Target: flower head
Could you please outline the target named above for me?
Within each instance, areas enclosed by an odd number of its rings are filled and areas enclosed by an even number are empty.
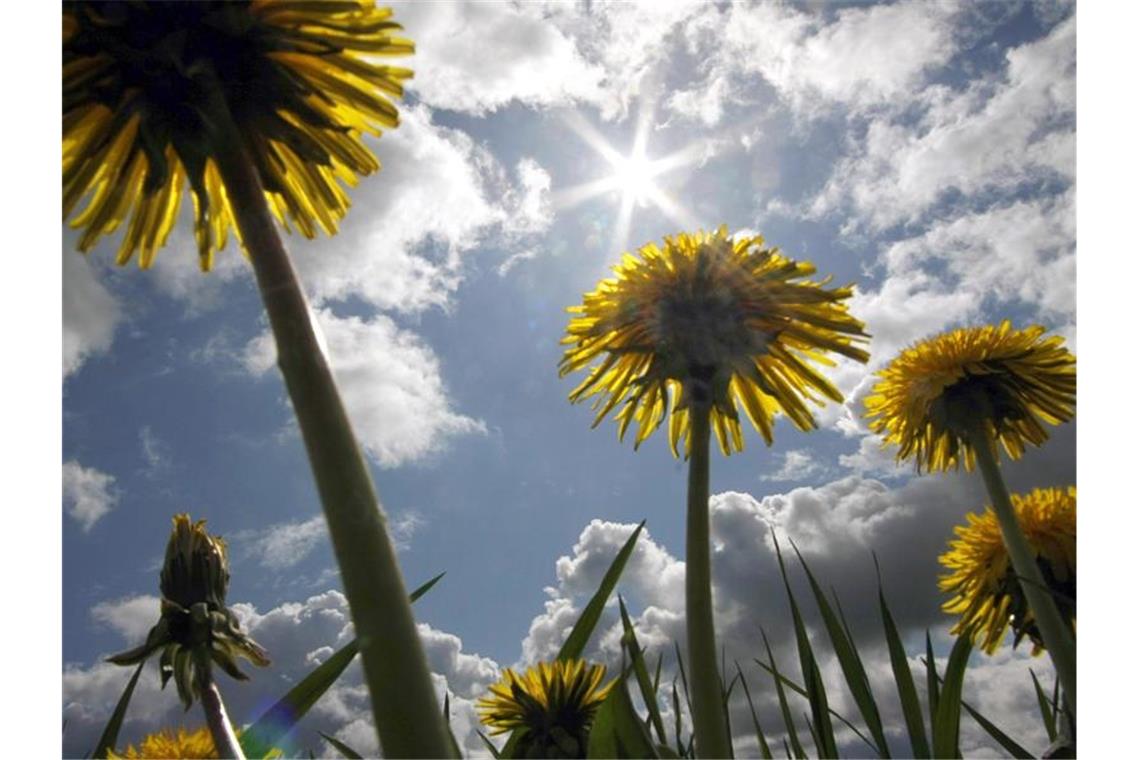
[[[70,223],[84,230],[78,246],[84,252],[130,217],[116,260],[123,265],[138,252],[140,266],[148,267],[174,225],[187,181],[192,191],[196,216],[195,232],[202,270],[209,270],[214,252],[223,247],[234,218],[215,160],[213,112],[221,102],[237,124],[263,184],[270,209],[288,229],[289,220],[308,238],[319,228],[332,235],[350,203],[343,187],[380,168],[361,136],[397,126],[398,114],[388,98],[402,95],[401,82],[412,75],[408,69],[377,65],[373,57],[411,54],[412,43],[392,35],[400,26],[390,20],[391,9],[375,7],[374,0],[253,0],[249,2],[64,2],[63,16],[63,217],[70,217],[83,196],[90,200]]]
[[[1072,418],[1075,409],[1076,361],[1059,337],[1042,338],[1045,329],[1039,325],[1016,331],[1005,320],[999,325],[957,329],[918,343],[904,350],[889,366],[877,373],[881,379],[865,402],[872,430],[884,434],[885,442],[899,445],[898,460],[914,456],[918,470],[973,469],[975,453],[969,439],[969,425],[980,424],[990,441],[999,441],[1011,458],[1019,459],[1027,443],[1039,446],[1049,437],[1041,422],[1057,425]]]
[[[270,664],[266,652],[251,638],[242,631],[238,617],[224,605],[230,577],[225,543],[220,537],[208,535],[204,520],[192,524],[188,515],[180,514],[173,518],[173,529],[167,546],[164,564],[160,573],[161,615],[159,622],[151,629],[143,645],[109,658],[111,662],[123,665],[137,664],[162,648],[160,667],[163,687],[173,677],[183,704],[188,708],[199,694],[201,681],[209,675],[212,661],[234,678],[245,681],[248,677],[237,666],[236,658],[242,657],[261,667]]]
[[[816,271],[812,264],[788,259],[758,236],[731,239],[723,226],[715,233],[680,234],[664,240],[664,247],[647,243],[636,255],[626,253],[613,278],[602,280],[571,313],[560,370],[562,376],[595,363],[582,383],[569,394],[572,402],[595,396],[595,427],[618,404],[619,438],[636,419],[635,447],[648,437],[670,413],[669,438],[675,456],[682,433],[689,448],[689,407],[695,402],[711,404],[711,424],[725,455],[744,449],[738,404],[770,445],[774,415],[781,411],[801,430],[813,429],[815,422],[803,400],[822,405],[824,398],[842,402],[842,394],[810,364],[833,365],[827,354],[836,353],[865,363],[869,354],[855,344],[868,340],[862,323],[849,314],[843,302],[852,295],[851,287],[825,288],[827,280],[816,282],[806,279]]]
[[[950,550],[938,559],[951,572],[940,579],[939,587],[953,596],[943,606],[944,611],[961,617],[951,633],[967,633],[988,653],[992,654],[998,647],[1008,626],[1013,626],[1016,646],[1025,635],[1034,643],[1033,654],[1039,654],[1044,646],[1033,615],[1016,576],[1003,541],[1000,526],[993,510],[988,508],[982,515],[967,514],[967,525],[955,527],[956,540],[950,542]],[[1075,623],[1076,613],[1076,487],[1032,490],[1029,494],[1011,496],[1018,522],[1035,556],[1046,584],[1064,616]]]
[[[480,699],[476,706],[483,723],[491,727],[493,736],[518,729],[523,731],[518,757],[584,757],[588,741],[588,733],[594,714],[615,683],[601,685],[605,675],[605,667],[601,665],[588,665],[582,659],[538,664],[529,668],[521,676],[506,668],[502,681],[490,687],[491,695]]]
[[[141,760],[179,758],[207,759],[219,757],[212,737],[207,727],[202,727],[192,732],[180,727],[176,732],[169,729],[163,729],[158,732],[147,735],[137,746],[133,745],[128,746],[121,755],[112,750],[108,754],[109,758],[121,760]],[[266,754],[265,758],[276,758],[281,756],[281,750],[273,749],[270,753]]]

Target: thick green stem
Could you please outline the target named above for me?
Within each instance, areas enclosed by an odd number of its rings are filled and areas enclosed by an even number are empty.
[[[980,425],[974,424],[970,430],[970,442],[974,450],[1001,529],[1005,546],[1040,633],[1060,679],[1066,701],[1074,716],[1076,715],[1076,647],[1071,628],[1064,620],[1054,600],[1050,595],[1033,552],[1020,527],[989,438]]]
[[[359,643],[376,726],[385,757],[449,757],[453,754],[394,550],[368,470],[339,395],[328,361],[318,340],[313,315],[271,217],[260,180],[237,127],[223,103],[213,107],[214,156],[255,274],[276,342],[278,363],[294,408],[313,471]]]
[[[691,673],[693,722],[698,756],[705,758],[731,758],[731,745],[729,741],[716,653],[711,576],[709,515],[709,473],[710,409],[707,403],[696,402],[690,409],[691,439],[688,486],[686,548],[686,613],[688,648]]]
[[[207,725],[211,733],[219,758],[228,758],[240,760],[246,760],[236,736],[234,732],[219,691],[211,676],[207,675],[199,685],[200,699],[206,719]]]

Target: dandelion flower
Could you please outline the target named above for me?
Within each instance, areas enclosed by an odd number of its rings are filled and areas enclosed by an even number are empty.
[[[898,460],[914,457],[919,470],[939,471],[964,467],[972,471],[977,453],[969,438],[969,425],[980,423],[989,442],[1000,441],[1010,458],[1019,459],[1028,443],[1039,447],[1049,436],[1042,422],[1054,425],[1070,420],[1075,412],[1076,361],[1058,336],[1043,338],[1045,330],[1041,325],[1015,331],[1007,320],[998,325],[957,329],[918,343],[904,350],[889,366],[877,373],[881,380],[865,402],[872,430],[883,434],[886,442],[899,445]]]
[[[191,759],[210,759],[219,757],[208,727],[203,727],[192,732],[180,727],[176,732],[166,728],[148,735],[137,745],[129,745],[121,755],[111,750],[107,756],[113,760],[159,760],[172,758]],[[265,758],[281,758],[281,750],[273,749]]]
[[[992,508],[981,514],[967,514],[967,525],[955,527],[956,540],[950,542],[950,550],[938,559],[950,572],[939,580],[939,587],[953,596],[943,605],[943,611],[961,617],[951,633],[969,634],[989,655],[996,651],[1008,627],[1012,626],[1015,636],[1014,647],[1027,635],[1033,644],[1033,655],[1040,654],[1045,645],[1003,542],[1000,525]],[[1030,494],[1011,495],[1018,522],[1030,546],[1047,587],[1075,628],[1076,606],[1076,487],[1033,490]]]
[[[589,665],[581,659],[538,664],[527,669],[521,676],[508,667],[501,681],[490,688],[491,695],[480,699],[476,706],[482,722],[492,728],[492,736],[516,730],[522,730],[518,757],[584,757],[588,741],[588,732],[596,710],[605,699],[615,682],[602,686],[605,675],[605,666]]]
[[[260,177],[268,206],[279,222],[311,238],[319,227],[331,236],[350,205],[344,187],[380,167],[361,137],[398,125],[398,112],[388,98],[399,97],[410,70],[376,64],[374,57],[412,54],[413,44],[396,36],[390,9],[375,7],[373,0],[334,0],[318,3],[293,0],[253,0],[249,2],[65,2],[63,10],[63,217],[68,219],[85,196],[90,200],[70,223],[83,231],[78,246],[84,253],[127,221],[116,262],[124,265],[138,252],[140,266],[148,267],[174,225],[187,182],[194,196],[195,232],[201,268],[207,271],[234,224],[233,192],[227,192],[216,162],[217,120],[213,115],[220,98],[243,134],[244,146]]]
[[[242,657],[259,666],[268,666],[269,660],[265,651],[242,630],[238,618],[225,604],[229,575],[225,541],[207,533],[204,520],[192,523],[188,514],[173,517],[174,526],[167,546],[164,564],[160,573],[161,615],[159,622],[151,629],[144,645],[109,658],[111,662],[122,665],[138,664],[161,648],[160,668],[163,687],[173,677],[181,700],[187,708],[199,697],[203,680],[209,680],[208,670],[212,661],[237,680],[249,679],[237,666],[236,658]]]
[[[799,430],[811,430],[816,424],[805,402],[842,401],[842,395],[812,364],[832,366],[831,352],[865,363],[869,354],[857,345],[868,340],[862,323],[850,315],[844,302],[853,294],[850,286],[826,289],[827,279],[817,282],[807,279],[816,271],[812,263],[791,261],[759,236],[731,239],[723,226],[715,233],[682,234],[665,238],[663,247],[650,243],[624,258],[614,270],[616,277],[603,280],[574,308],[563,344],[568,345],[560,366],[562,376],[595,364],[569,398],[575,402],[594,397],[595,427],[616,407],[620,438],[636,420],[635,448],[669,416],[669,440],[675,456],[680,438],[685,437],[687,454],[691,448],[689,415],[693,404],[711,405],[711,426],[725,455],[744,449],[738,409],[742,409],[769,445],[772,441],[773,416],[783,412]]]

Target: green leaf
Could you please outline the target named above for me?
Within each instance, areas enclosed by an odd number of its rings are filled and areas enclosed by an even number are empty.
[[[485,746],[491,754],[493,758],[499,759],[501,755],[498,749],[482,731],[477,731],[477,734]]]
[[[606,699],[598,708],[591,727],[587,754],[587,758],[658,758],[656,749],[648,732],[633,708],[623,677],[615,683]]]
[[[584,609],[560,650],[556,659],[563,661],[575,659],[580,657],[603,612],[604,607],[615,587],[635,546],[637,539],[645,524],[644,519],[633,532],[615,558],[594,595]]]
[[[145,660],[140,662],[128,682],[98,741],[96,747],[91,754],[91,758],[106,758],[109,751],[113,749],[118,739],[118,734],[121,728],[127,708],[140,675],[145,664]]]
[[[675,737],[678,754],[684,754],[685,750],[685,746],[682,739],[681,714],[678,692],[676,688],[676,679],[673,680],[672,687],[672,700],[675,723]]]
[[[737,671],[746,696],[746,698],[750,711],[761,755],[764,760],[772,760],[772,755],[758,719],[746,680],[738,662],[736,664]]]
[[[342,756],[351,760],[359,760],[363,756],[353,749],[339,740],[322,732],[318,732],[321,736],[333,746]]]
[[[1047,696],[1044,692],[1033,670],[1029,669],[1034,686],[1043,723],[1049,738],[1050,743],[1056,740],[1056,731],[1055,714]]]
[[[878,580],[880,610],[893,673],[911,745],[911,753],[914,758],[930,758],[930,753],[922,712],[910,667],[899,633],[888,607],[883,590],[881,575]],[[876,573],[878,576],[878,562],[876,557]]]
[[[881,718],[871,690],[870,683],[854,642],[836,615],[802,555],[793,542],[792,546],[805,572],[830,639],[850,691],[874,741],[880,757],[889,758],[890,754],[883,730]]]
[[[961,706],[973,719],[1013,757],[1019,760],[1031,760],[1035,756],[1007,735],[974,709],[967,703],[963,701]]]
[[[828,705],[826,692],[809,637],[789,582],[779,546],[773,531],[773,541],[781,574],[787,593],[791,609],[802,673],[812,713],[813,731],[818,737],[820,743],[819,750],[820,757],[834,758],[838,756]]]
[[[770,663],[770,671],[774,676],[779,704],[787,732],[788,739],[791,743],[791,748],[796,758],[806,758],[806,754],[803,749],[797,734],[784,691],[782,678],[776,666],[769,642],[765,633],[762,629],[761,632]]]
[[[649,716],[661,744],[665,744],[667,740],[663,721],[660,713],[655,691],[652,686],[642,652],[623,600],[619,594],[619,607],[624,633],[622,640],[629,652],[643,700],[649,712]]]
[[[937,671],[929,631],[927,629],[925,638],[926,654],[926,668],[928,699],[928,706],[930,715],[932,738],[934,733],[935,717],[939,701],[939,683],[940,677]]]
[[[964,675],[972,648],[972,642],[969,635],[963,635],[958,638],[952,649],[948,661],[943,686],[934,720],[932,735],[933,753],[935,757],[959,757],[958,743],[960,731],[961,697]]]
[[[781,683],[806,700],[808,696],[805,688],[783,674],[773,673],[771,666],[755,658],[754,662],[771,675],[778,678]],[[840,713],[829,707],[828,709],[831,716],[840,721],[873,751],[877,750],[875,746],[853,723]]]
[[[240,736],[239,743],[247,757],[263,757],[271,751],[276,743],[293,729],[297,723],[336,681],[352,661],[359,649],[357,640],[353,639],[311,672],[249,726]],[[446,573],[440,573],[409,594],[409,601],[413,603],[429,591]]]

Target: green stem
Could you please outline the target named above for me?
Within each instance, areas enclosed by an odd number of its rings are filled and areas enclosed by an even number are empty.
[[[203,671],[206,675],[199,684],[200,699],[206,719],[207,725],[211,733],[219,758],[231,758],[239,760],[245,760],[238,739],[234,732],[219,691],[208,670]]]
[[[1047,588],[1034,554],[1020,527],[990,439],[980,424],[973,424],[969,431],[970,442],[976,453],[977,461],[990,496],[1013,568],[1061,682],[1065,700],[1075,717],[1076,711],[1076,647],[1071,628],[1064,620]]]
[[[223,102],[214,105],[211,126],[215,137],[214,154],[239,230],[250,257],[276,342],[278,363],[293,406],[312,467],[359,643],[376,727],[385,757],[451,757],[453,752],[432,683],[397,560],[367,466],[342,403],[328,361],[318,341],[314,318],[269,212],[262,184],[239,131]]]
[[[691,441],[688,486],[686,548],[686,613],[688,649],[691,672],[693,721],[698,755],[705,758],[726,758],[732,756],[717,664],[712,596],[709,525],[709,478],[710,408],[707,403],[696,402],[690,407]]]

